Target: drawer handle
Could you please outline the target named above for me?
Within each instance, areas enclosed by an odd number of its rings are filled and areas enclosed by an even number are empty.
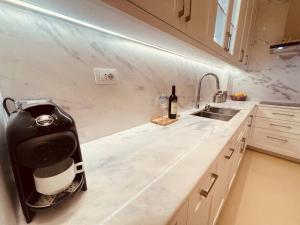
[[[242,139],[243,145],[241,146],[240,153],[243,153],[245,151],[246,147],[246,138],[244,138]]]
[[[267,136],[268,139],[272,139],[281,141],[286,142],[288,142],[288,140],[286,139],[277,138],[269,136]]]
[[[182,1],[183,4],[182,8],[178,13],[178,17],[180,18],[184,15],[185,11],[185,0]]]
[[[227,159],[230,159],[232,156],[235,150],[234,148],[230,148],[231,153],[229,154],[231,155],[225,155],[226,160]]]
[[[213,173],[211,175],[212,181],[211,179],[211,184],[209,188],[207,190],[203,189],[200,191],[200,195],[206,198],[207,198],[207,197],[214,186],[218,178],[218,175]]]
[[[251,115],[249,116],[250,118],[251,119],[249,125],[248,123],[248,127],[251,127],[253,122],[253,117],[255,116]]]
[[[294,117],[295,115],[294,114],[290,114],[280,113],[273,113],[271,114],[276,115],[287,116]]]
[[[272,126],[282,127],[290,129],[293,128],[291,126],[287,126],[281,125],[270,123],[271,127]]]

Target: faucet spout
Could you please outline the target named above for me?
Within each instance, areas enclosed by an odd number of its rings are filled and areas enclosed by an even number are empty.
[[[216,81],[216,85],[217,91],[220,90],[220,83],[219,79],[217,75],[213,73],[207,73],[203,75],[201,79],[200,79],[198,83],[197,94],[195,107],[198,108],[199,108],[200,102],[201,89],[202,81],[205,77],[209,76],[213,76],[214,77]]]

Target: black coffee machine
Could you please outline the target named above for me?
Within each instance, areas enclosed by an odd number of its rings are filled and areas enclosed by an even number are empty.
[[[71,158],[75,163],[82,162],[82,156],[74,119],[55,104],[49,100],[20,100],[16,101],[10,97],[3,100],[3,106],[9,118],[6,129],[7,139],[11,163],[19,197],[23,212],[27,223],[31,222],[36,212],[54,207],[68,199],[80,190],[85,191],[87,190],[86,180],[84,172],[77,174],[69,187],[59,193],[51,195],[45,195],[36,191],[36,186],[33,174],[35,170],[42,168],[47,168],[60,163],[67,158]]]

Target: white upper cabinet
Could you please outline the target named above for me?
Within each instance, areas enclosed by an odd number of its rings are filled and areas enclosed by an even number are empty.
[[[239,37],[238,32],[239,29],[243,24],[239,22],[243,15],[241,15],[242,11],[241,10],[243,7],[245,0],[214,0],[215,3],[211,10],[211,17],[216,19],[209,25],[213,28],[212,39],[217,45],[213,46],[223,55],[225,55],[228,57],[232,57],[236,48],[237,44],[236,44]]]
[[[229,25],[229,30],[230,38],[228,41],[228,45],[226,49],[232,56],[236,46],[237,38],[238,25],[242,25],[243,24],[239,24],[239,19],[241,15],[241,4],[242,0],[234,0],[233,3],[233,7],[232,14]]]
[[[151,0],[153,1],[145,0],[126,0],[129,2],[133,4],[147,12],[160,19],[172,26],[178,29],[180,27],[181,21],[184,17],[187,11],[187,7],[185,1],[187,0],[162,0],[164,1],[156,0]]]
[[[190,36],[198,41],[207,42],[208,38],[209,13],[209,12],[211,5],[211,1],[209,0],[185,0],[187,8],[185,18],[183,25],[183,31]]]
[[[232,39],[232,43],[230,46],[230,53],[235,61],[238,62],[240,61],[241,57],[244,57],[244,51],[241,51],[242,47],[241,47],[245,34],[246,26],[246,22],[248,19],[248,9],[249,5],[252,5],[253,1],[254,0],[240,0],[239,13],[238,21],[237,19],[235,22],[235,29],[231,27]]]
[[[242,36],[240,48],[238,52],[239,63],[240,63],[245,67],[247,67],[249,58],[249,49],[251,42],[253,38],[253,31],[255,23],[257,12],[257,5],[255,0],[248,0],[246,14]]]
[[[248,61],[249,55],[249,51],[248,47],[251,31],[255,18],[255,10],[256,0],[165,0],[161,1],[157,0],[102,0],[112,5],[153,25],[166,32],[192,44],[209,52],[224,59],[225,56],[226,61],[244,68]]]
[[[211,27],[209,33],[211,40],[211,47],[220,53],[219,54],[231,59],[232,62],[239,63],[243,69],[248,62],[249,52],[249,43],[251,39],[251,28],[253,28],[254,23],[256,15],[256,0],[212,0],[212,5],[210,13],[210,18],[211,18],[209,26]]]
[[[128,1],[156,17],[162,20],[173,27],[183,32],[192,38],[199,41],[207,41],[207,35],[209,16],[210,0],[166,0],[162,1],[156,0],[151,1],[147,0],[128,0]]]
[[[214,30],[213,39],[220,47],[224,48],[225,46],[225,40],[227,25],[228,16],[229,10],[229,6],[230,0],[218,0],[214,12],[215,17],[216,17],[214,26]]]

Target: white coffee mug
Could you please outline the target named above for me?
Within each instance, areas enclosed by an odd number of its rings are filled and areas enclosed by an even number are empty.
[[[75,164],[73,158],[68,158],[61,162],[49,167],[41,168],[36,169],[33,174],[34,178],[35,185],[37,192],[46,195],[52,195],[57,194],[63,191],[69,187],[75,178],[76,174],[84,172],[83,165],[83,161]],[[77,169],[80,165],[83,169]]]

